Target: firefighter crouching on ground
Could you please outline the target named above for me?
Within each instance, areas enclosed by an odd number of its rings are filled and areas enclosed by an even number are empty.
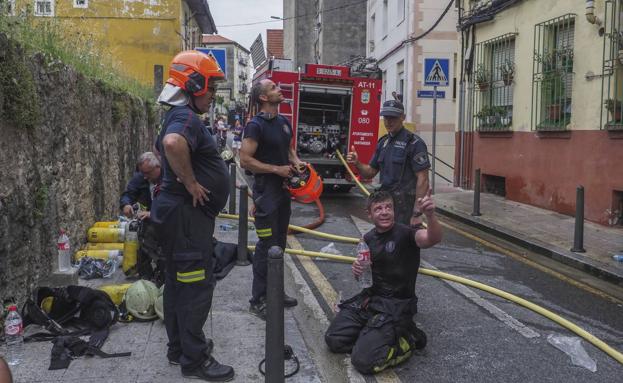
[[[347,161],[355,166],[363,178],[371,179],[380,171],[380,189],[390,192],[393,196],[396,209],[395,221],[408,225],[416,225],[420,223],[422,212],[414,209],[416,199],[424,197],[429,188],[428,170],[430,166],[426,145],[423,140],[403,127],[405,117],[403,104],[396,100],[388,100],[383,105],[380,113],[383,118],[388,134],[379,139],[374,155],[369,165],[359,162],[357,154],[353,146],[347,156]]]
[[[161,166],[160,161],[156,155],[152,152],[146,152],[141,154],[137,161],[137,171],[130,180],[120,198],[120,208],[123,214],[128,218],[133,218],[134,212],[133,205],[138,203],[146,207],[148,211],[141,211],[138,215],[139,219],[149,218],[152,201],[158,193],[161,180]]]
[[[331,351],[337,353],[351,353],[351,362],[358,371],[365,374],[376,373],[406,360],[411,356],[414,349],[422,349],[426,344],[426,334],[416,327],[413,316],[417,311],[417,298],[415,294],[416,279],[420,262],[420,249],[430,247],[440,242],[442,237],[441,227],[434,213],[434,203],[429,192],[417,201],[417,207],[427,218],[428,228],[426,229],[420,224],[413,228],[394,221],[394,208],[392,195],[385,191],[378,191],[371,194],[368,200],[367,207],[368,214],[375,227],[363,236],[370,250],[373,285],[340,304],[340,310],[325,333],[325,340]],[[358,260],[352,266],[353,273],[357,278],[363,272]]]
[[[216,216],[224,206],[228,197],[229,178],[228,171],[218,152],[216,142],[197,115],[209,111],[216,91],[216,82],[225,78],[215,59],[197,51],[184,51],[175,56],[169,68],[170,78],[157,100],[162,104],[170,107],[163,120],[163,127],[155,144],[161,156],[164,173],[160,193],[154,202],[151,219],[158,224],[162,249],[166,260],[166,277],[164,293],[164,307],[165,325],[169,341],[167,356],[171,364],[181,364],[182,376],[213,381],[226,381],[233,379],[234,371],[232,367],[220,364],[212,355],[212,340],[206,338],[202,329],[211,307],[215,281],[213,273],[213,247],[212,240]]]
[[[285,180],[306,165],[297,156],[292,144],[293,134],[289,121],[278,113],[278,106],[284,99],[280,89],[273,81],[266,79],[253,85],[251,92],[251,101],[259,106],[259,113],[250,120],[245,127],[240,156],[241,167],[254,173],[253,197],[255,212],[255,224],[258,240],[253,258],[253,271],[252,294],[250,302],[250,312],[262,319],[266,320],[267,256],[269,248],[276,245],[284,249],[286,245],[286,240],[291,210],[289,193],[283,184]],[[284,294],[284,307],[292,307],[297,304],[297,300]]]

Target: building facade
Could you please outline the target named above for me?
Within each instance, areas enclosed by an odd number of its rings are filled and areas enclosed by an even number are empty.
[[[295,67],[303,67],[306,63],[337,64],[345,62],[352,57],[365,55],[366,21],[365,2],[355,3],[351,0],[283,0],[284,13],[284,52],[285,58],[292,59]]]
[[[218,112],[226,113],[232,110],[239,110],[246,109],[248,93],[250,88],[250,51],[236,42],[219,35],[204,35],[201,46],[205,48],[225,50],[226,64],[225,68],[226,74],[226,82],[219,85],[217,95],[223,97],[224,100],[223,105],[217,105]]]
[[[175,54],[184,49],[191,49],[200,43],[202,33],[216,33],[216,28],[206,0],[170,0],[134,1],[111,0],[107,2],[83,0],[11,0],[10,14],[16,15],[29,9],[35,17],[53,17],[59,19],[67,28],[69,33],[78,32],[89,35],[96,45],[107,51],[119,65],[120,70],[144,84],[159,89],[168,76],[168,65]]]
[[[457,163],[456,182],[464,187],[472,187],[474,170],[480,168],[482,188],[510,199],[570,215],[576,212],[576,188],[583,185],[585,218],[603,224],[622,224],[623,196],[623,121],[620,114],[623,101],[623,43],[622,0],[610,0],[587,2],[564,0],[553,2],[523,1],[464,1],[460,3],[459,27],[462,38],[458,45],[464,80],[458,110],[456,159]]]
[[[435,170],[440,179],[452,183],[455,147],[455,122],[456,94],[455,69],[457,58],[456,53],[457,49],[456,44],[458,37],[456,30],[457,13],[450,1],[424,0],[369,0],[367,4],[367,56],[375,59],[383,77],[383,101],[394,98],[400,98],[405,106],[407,128],[414,129],[426,142],[431,153],[433,141],[433,99],[417,97],[419,92],[422,97],[422,91],[430,97],[434,87],[426,84],[426,80],[430,75],[435,65],[426,68],[426,61],[443,63],[443,73],[439,72],[440,79],[446,81],[439,81],[435,135],[435,153],[437,158]],[[425,34],[435,24],[434,30]]]

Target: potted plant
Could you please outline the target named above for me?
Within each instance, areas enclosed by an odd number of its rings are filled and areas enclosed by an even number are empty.
[[[512,84],[514,77],[514,75],[515,65],[513,61],[509,59],[506,59],[498,68],[500,71],[502,80],[503,80],[505,86],[508,86]]]
[[[556,70],[556,55],[548,52],[546,49],[543,54],[536,53],[535,56],[537,62],[541,64],[541,69],[542,73],[546,73],[551,72]]]
[[[573,48],[565,47],[557,51],[557,56],[563,70],[567,72],[572,72],[573,68],[574,55]]]
[[[474,77],[475,81],[478,86],[479,90],[484,92],[488,90],[490,85],[490,72],[486,68],[484,64],[479,64],[474,72]]]
[[[547,120],[552,121],[559,121],[563,115],[563,106],[566,101],[565,86],[563,77],[564,73],[559,70],[555,70],[544,74],[542,82],[543,100],[544,100],[547,114]]]
[[[612,118],[612,122],[621,124],[623,123],[622,118],[622,112],[623,102],[618,100],[609,98],[604,101],[604,104],[609,113]]]

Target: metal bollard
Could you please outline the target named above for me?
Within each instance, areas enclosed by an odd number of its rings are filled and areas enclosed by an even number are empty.
[[[230,167],[230,191],[229,206],[228,213],[231,214],[236,214],[236,164],[231,162]]]
[[[476,168],[475,172],[474,187],[474,191],[473,212],[470,214],[473,216],[481,216],[480,209],[480,186],[481,170]]]
[[[584,187],[581,185],[577,187],[576,196],[576,207],[575,222],[574,239],[574,243],[573,248],[569,249],[573,252],[583,253],[586,251],[583,246],[583,239],[584,217]]]
[[[284,371],[285,366],[284,357],[284,287],[283,274],[284,270],[283,255],[283,251],[279,246],[274,246],[269,249],[268,256],[268,266],[266,301],[267,305],[265,353],[266,361],[266,369],[265,382],[274,383],[285,382]]]
[[[250,264],[247,256],[248,252],[247,248],[248,240],[248,185],[245,185],[240,186],[239,198],[240,202],[239,211],[239,217],[237,257],[237,265],[241,266],[245,266]]]

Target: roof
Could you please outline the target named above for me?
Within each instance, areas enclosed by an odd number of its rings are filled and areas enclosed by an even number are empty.
[[[200,28],[202,33],[209,34],[216,33],[217,29],[213,18],[211,14],[207,0],[185,0],[193,14],[193,16],[197,22]]]
[[[246,48],[241,45],[237,42],[229,39],[223,36],[215,34],[203,34],[202,39],[202,46],[217,45],[223,45],[230,44],[238,46],[242,51],[243,49],[247,54],[251,52]]]
[[[270,57],[274,56],[274,57],[279,59],[284,57],[284,53],[283,44],[284,36],[283,29],[267,29],[267,56]]]

